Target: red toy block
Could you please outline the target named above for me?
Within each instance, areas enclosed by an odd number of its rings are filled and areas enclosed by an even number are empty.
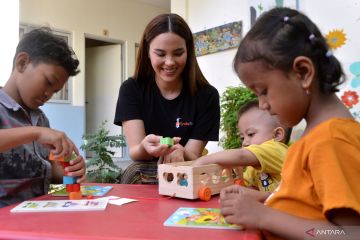
[[[67,184],[66,187],[66,192],[76,192],[80,191],[81,187],[80,188],[80,184],[76,183],[78,184]]]
[[[64,168],[71,165],[70,164],[69,162],[68,162],[61,162],[61,163]]]

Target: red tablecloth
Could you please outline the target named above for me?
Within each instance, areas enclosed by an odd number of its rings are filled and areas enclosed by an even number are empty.
[[[67,212],[37,213],[11,213],[10,211],[15,205],[0,209],[0,239],[82,239],[86,240],[119,239],[162,239],[166,240],[203,239],[214,239],[219,240],[223,239],[252,240],[260,239],[260,235],[254,231],[192,228],[168,227],[163,226],[164,221],[179,207],[210,207],[219,208],[218,197],[213,197],[210,201],[206,202],[199,200],[188,200],[163,196],[158,194],[158,186],[154,185],[111,185],[114,187],[107,195],[131,198],[137,199],[139,201],[120,206],[109,204],[105,211]],[[38,200],[47,199],[67,199],[63,197],[54,197],[48,195],[37,198]]]

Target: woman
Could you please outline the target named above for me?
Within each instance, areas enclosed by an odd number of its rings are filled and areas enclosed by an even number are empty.
[[[122,127],[128,144],[130,158],[135,161],[123,174],[121,183],[157,183],[157,163],[159,156],[163,162],[173,162],[194,160],[199,157],[208,141],[217,141],[220,116],[219,95],[216,89],[209,84],[201,72],[196,60],[192,33],[189,27],[181,17],[175,14],[163,14],[154,18],[146,27],[140,44],[134,76],[125,81],[120,88],[114,123]],[[175,144],[171,147],[160,143],[161,136],[174,138]]]

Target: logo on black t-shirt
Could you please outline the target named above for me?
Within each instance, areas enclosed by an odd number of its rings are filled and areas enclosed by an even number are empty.
[[[193,124],[193,122],[189,121],[190,122],[182,121],[180,120],[183,118],[176,118],[176,120],[175,127],[178,128],[181,126],[192,126]]]

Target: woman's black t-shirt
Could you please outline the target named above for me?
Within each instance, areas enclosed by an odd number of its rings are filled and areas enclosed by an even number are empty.
[[[181,137],[180,144],[184,146],[189,139],[193,139],[207,141],[218,141],[219,133],[220,114],[219,97],[218,91],[212,86],[208,85],[200,89],[199,88],[193,97],[188,90],[183,88],[179,96],[172,100],[168,100],[163,97],[154,80],[149,81],[145,84],[130,78],[121,85],[115,115],[114,124],[121,126],[123,121],[138,119],[143,120],[145,128],[145,135],[153,134],[165,137]]]

